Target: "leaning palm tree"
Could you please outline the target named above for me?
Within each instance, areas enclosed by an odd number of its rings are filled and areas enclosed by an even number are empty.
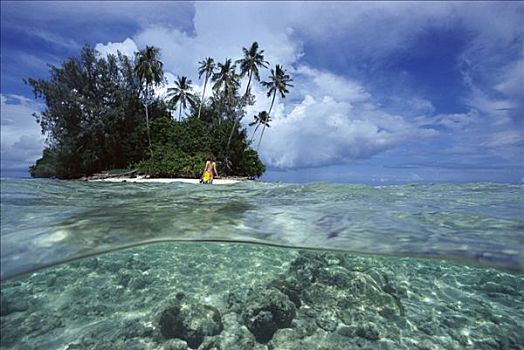
[[[142,102],[145,108],[146,125],[148,140],[150,151],[152,151],[149,122],[148,107],[152,102],[154,93],[153,86],[159,86],[163,81],[163,63],[158,59],[159,55],[159,49],[152,46],[146,46],[146,48],[140,51],[135,54],[135,64],[134,71],[141,84],[143,97]]]
[[[240,64],[240,77],[248,75],[248,83],[245,92],[243,96],[244,101],[249,94],[251,81],[253,77],[260,82],[259,67],[267,68],[268,62],[264,60],[263,50],[258,51],[259,47],[258,42],[253,42],[249,50],[245,48],[243,48],[244,57],[235,62]],[[228,151],[233,135],[238,123],[242,117],[238,118],[234,117],[234,123],[229,136],[226,148]]]
[[[266,110],[258,113],[258,115],[254,115],[254,121],[250,123],[249,122],[249,126],[253,126],[256,125],[255,129],[253,133],[249,142],[250,143],[252,143],[256,133],[259,127],[262,125],[269,127],[269,123],[270,119],[269,115]]]
[[[266,97],[272,96],[272,101],[268,113],[268,120],[274,104],[275,98],[278,91],[283,99],[288,92],[289,94],[288,87],[293,87],[293,85],[289,83],[293,81],[289,75],[282,68],[280,65],[276,65],[275,70],[271,69],[271,75],[268,82],[264,81],[260,83],[264,86],[269,89]],[[260,146],[264,131],[266,126],[270,126],[265,123],[264,124],[257,148],[257,150]]]
[[[191,82],[186,76],[180,77],[178,76],[174,87],[167,89],[167,96],[169,99],[168,101],[169,105],[176,109],[178,104],[179,112],[179,122],[181,119],[181,115],[182,109],[186,110],[188,101],[191,106],[195,106],[195,96],[191,93],[192,87],[190,86]]]
[[[198,118],[200,118],[201,111],[203,102],[204,102],[204,96],[207,84],[209,77],[211,77],[214,72],[215,65],[214,60],[213,58],[209,57],[199,62],[200,65],[199,70],[199,79],[201,78],[204,73],[205,73],[205,81],[199,108],[198,114]]]

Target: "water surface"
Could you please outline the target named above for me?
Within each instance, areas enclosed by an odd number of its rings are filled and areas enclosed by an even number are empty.
[[[1,228],[1,279],[71,259],[144,243],[174,240],[206,240],[256,242],[295,247],[322,249],[337,249],[353,253],[441,258],[522,272],[524,264],[524,186],[500,184],[456,184],[377,186],[325,184],[289,184],[250,182],[224,186],[206,186],[187,184],[81,182],[77,181],[1,179]]]

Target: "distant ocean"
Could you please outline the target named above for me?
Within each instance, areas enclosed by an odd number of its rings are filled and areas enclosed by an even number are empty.
[[[233,185],[210,185],[135,183],[110,183],[32,179],[1,179],[1,349],[10,349],[388,349],[524,349],[524,186],[492,183],[377,186],[313,183],[305,184],[246,182]]]

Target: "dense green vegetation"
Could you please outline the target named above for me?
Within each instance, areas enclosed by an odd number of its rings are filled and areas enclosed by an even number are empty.
[[[251,90],[252,83],[260,80],[259,68],[266,68],[268,64],[264,59],[263,52],[255,41],[249,49],[243,48],[244,57],[234,62],[230,58],[217,65],[212,57],[200,61],[199,78],[204,77],[204,90],[200,96],[193,93],[191,82],[186,76],[178,77],[174,86],[168,89],[165,99],[155,94],[155,88],[166,84],[159,49],[150,46],[137,53],[134,60],[122,54],[103,56],[90,47],[84,47],[78,57],[68,59],[59,67],[50,66],[50,79],[27,79],[26,83],[31,86],[36,97],[45,100],[46,109],[35,116],[47,138],[43,156],[30,169],[32,177],[55,177],[67,179],[77,178],[112,169],[136,169],[153,177],[198,177],[208,156],[215,155],[220,175],[259,176],[266,170],[252,146],[255,133],[249,137],[240,122],[246,115],[246,107],[255,103]],[[291,78],[278,65],[271,72],[269,82],[260,82],[269,89],[268,96],[272,98],[269,112],[263,111],[254,116],[253,125],[263,126],[259,139],[259,145],[265,128],[269,125],[271,109],[277,92],[284,98]],[[204,99],[208,83],[212,83],[212,96]],[[241,81],[245,77],[248,81],[244,92],[239,92]],[[237,63],[241,69],[237,73]]]

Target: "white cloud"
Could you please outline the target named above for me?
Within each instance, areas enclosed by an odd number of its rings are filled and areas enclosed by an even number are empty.
[[[504,159],[515,160],[524,165],[524,131],[520,130],[502,130],[504,131],[495,132],[487,137],[487,139],[480,145],[486,148],[487,152],[498,156]]]
[[[321,71],[305,66],[300,66],[296,71],[295,82],[301,101],[287,113],[282,100],[278,99],[272,117],[271,127],[266,130],[259,152],[264,161],[270,166],[280,168],[313,167],[341,163],[356,159],[367,158],[416,138],[421,139],[437,135],[435,130],[419,128],[424,124],[416,121],[410,121],[405,117],[388,113],[374,102],[372,94],[356,81],[350,80],[325,71]],[[257,101],[264,98],[257,95]]]
[[[370,99],[371,95],[359,83],[328,72],[318,70],[302,64],[294,73],[298,76],[297,81],[296,88],[300,91],[302,95],[309,94],[314,94],[317,96],[329,96],[336,100],[344,100],[352,103],[357,102],[362,102]]]
[[[491,96],[486,92],[476,87],[472,87],[470,95],[463,101],[470,107],[476,109],[489,119],[494,126],[508,126],[512,121],[512,111],[517,109],[518,105],[517,101],[511,99],[507,97],[503,97]]]
[[[5,95],[1,94],[1,154],[2,170],[21,169],[26,169],[39,158],[41,157],[44,144],[44,137],[40,131],[40,127],[36,122],[32,114],[39,111],[40,107],[37,103],[25,97],[16,95]]]
[[[522,58],[513,62],[512,62],[505,66],[500,76],[500,81],[493,87],[498,91],[506,95],[521,99],[524,99],[524,88],[523,84],[524,74],[524,58]]]
[[[479,116],[478,112],[475,110],[470,110],[469,112],[465,113],[441,114],[430,118],[432,121],[429,123],[432,124],[445,127],[452,130],[462,130],[478,120]]]
[[[442,2],[342,2],[308,2],[304,3],[295,3],[294,15],[289,17],[293,24],[305,35],[312,40],[330,42],[340,45],[348,45],[356,57],[362,56],[367,60],[382,58],[409,45],[419,32],[425,28],[437,25],[445,26],[456,17],[454,4]]]
[[[297,80],[305,79],[303,86],[305,96],[301,103],[297,105],[285,116],[283,107],[276,109],[271,126],[265,133],[260,152],[263,159],[271,166],[279,168],[312,167],[335,164],[361,158],[368,158],[376,154],[410,141],[415,137],[419,139],[434,136],[437,131],[419,128],[419,124],[408,121],[402,116],[389,114],[373,103],[372,96],[355,82],[336,77],[329,73],[323,72],[319,74],[313,74],[316,78],[310,81],[307,74]],[[342,93],[336,95],[338,100],[325,93],[335,79]]]
[[[96,44],[95,49],[101,54],[106,56],[112,54],[117,56],[118,52],[129,57],[134,57],[135,52],[137,52],[138,48],[135,42],[131,38],[127,38],[122,42],[115,42],[117,43],[109,42],[106,44],[102,44],[100,43]]]

